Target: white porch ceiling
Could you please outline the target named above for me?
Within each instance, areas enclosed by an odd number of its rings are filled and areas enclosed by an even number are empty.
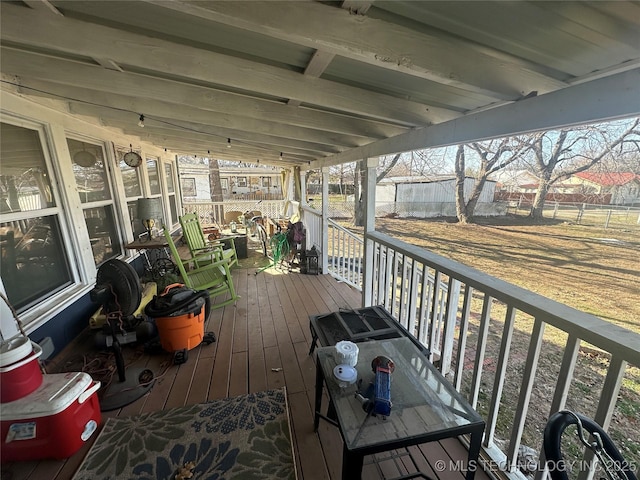
[[[534,130],[640,114],[640,4],[635,1],[552,2],[504,1],[226,1],[152,0],[118,1],[27,0],[1,2],[0,67],[4,79],[15,82],[24,96],[63,98],[72,113],[97,118],[104,124],[176,152],[252,162],[320,166],[423,147],[431,147]],[[137,126],[139,113],[145,115],[145,129]],[[15,88],[3,82],[2,89]]]

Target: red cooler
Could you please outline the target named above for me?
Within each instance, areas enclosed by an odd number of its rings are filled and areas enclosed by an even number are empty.
[[[101,421],[101,417],[97,391],[100,387],[100,382],[93,381],[88,374],[80,372],[44,375],[42,385],[34,392],[18,400],[2,404],[0,408],[1,441],[1,462],[45,459],[49,458],[62,459],[73,455],[94,433]]]

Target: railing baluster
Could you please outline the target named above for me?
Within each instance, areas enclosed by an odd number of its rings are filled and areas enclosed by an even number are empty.
[[[550,415],[558,411],[563,409],[565,405],[578,356],[580,345],[580,340],[576,335],[569,333],[566,343],[553,397],[550,409]],[[548,470],[543,451],[541,451],[539,458],[539,465],[545,466],[537,471],[534,480],[543,480],[548,477]]]
[[[428,290],[428,268],[425,264],[421,263],[420,280],[420,301],[418,317],[418,321],[417,336],[421,343],[428,345],[424,341],[424,333],[428,324],[427,292]]]
[[[418,295],[417,266],[416,268],[417,262],[415,259],[412,259],[411,265],[410,286],[410,290],[408,306],[407,329],[413,335],[415,335],[416,317],[416,306]]]
[[[596,412],[593,418],[595,422],[602,426],[605,431],[609,427],[624,374],[627,363],[620,357],[614,353],[611,357],[610,362],[597,406]],[[581,471],[578,475],[577,480],[590,480],[594,478],[594,469]],[[595,461],[593,450],[587,449],[583,458],[584,464],[590,464]]]
[[[445,305],[444,322],[442,335],[441,356],[441,365],[440,370],[445,375],[449,372],[453,350],[454,336],[457,316],[459,297],[459,288],[460,282],[451,277],[449,279]]]
[[[390,280],[391,279],[390,285],[391,287],[389,292],[390,296],[389,300],[390,302],[390,311],[392,315],[397,318],[397,301],[398,279],[398,273],[399,253],[395,250],[393,250],[393,260],[391,264]]]
[[[493,301],[493,298],[485,294],[483,305],[477,342],[471,392],[470,403],[474,409],[476,409],[481,382],[482,369],[486,348],[486,344],[489,326],[491,309]]]
[[[409,288],[409,282],[407,277],[407,273],[409,270],[409,265],[410,259],[403,255],[401,264],[402,268],[400,288],[399,295],[399,309],[397,319],[405,328],[408,324],[406,316],[406,309],[407,297],[412,293]]]
[[[491,445],[493,441],[504,383],[508,361],[514,324],[515,314],[515,309],[509,305],[506,312],[499,353],[498,356],[498,362],[494,379],[493,388],[485,433],[484,442],[486,446]]]
[[[460,323],[460,328],[458,340],[458,347],[456,361],[456,370],[454,378],[454,386],[456,390],[460,391],[465,362],[466,343],[467,338],[473,288],[466,284]]]
[[[545,325],[539,318],[535,318],[532,331],[519,395],[515,412],[518,412],[514,421],[507,453],[508,471],[514,471],[517,463],[521,437],[524,429],[527,413],[541,349]]]
[[[439,330],[438,322],[439,312],[438,312],[440,304],[439,299],[440,290],[439,286],[441,281],[441,273],[439,270],[435,272],[432,292],[433,296],[431,303],[432,310],[431,313],[431,320],[429,324],[429,337],[428,342],[429,348],[432,353],[433,354],[436,349],[437,338],[438,328]]]

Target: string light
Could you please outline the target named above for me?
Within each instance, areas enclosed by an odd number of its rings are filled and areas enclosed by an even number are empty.
[[[283,160],[283,154],[284,153],[280,152],[279,159],[282,160]]]
[[[46,90],[19,84],[8,80],[0,79],[0,83],[11,85],[27,90],[43,93],[55,97],[70,101],[78,102],[83,104],[96,106],[122,112],[139,115],[138,127],[145,128],[145,116],[129,109],[110,106],[95,102],[85,100],[71,96],[60,95]],[[218,138],[225,138],[220,135],[217,135],[194,128],[186,127],[186,126],[171,122],[159,118],[149,117],[155,122],[162,124],[171,126],[182,130],[210,136],[214,136]],[[255,145],[251,142],[239,141],[239,145],[246,145],[253,146],[260,149],[274,153],[272,149],[266,148],[260,145]],[[227,148],[231,148],[231,138],[227,138]],[[280,152],[280,158],[282,158],[282,152]],[[166,147],[164,151],[169,151]]]

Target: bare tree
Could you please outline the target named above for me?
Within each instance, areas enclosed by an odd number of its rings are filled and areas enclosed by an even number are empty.
[[[490,175],[521,159],[527,148],[515,137],[501,138],[484,142],[476,142],[466,145],[458,145],[455,160],[456,192],[456,213],[459,223],[472,223],[475,209],[485,184]],[[465,148],[471,150],[478,161],[475,168],[467,164],[467,159],[465,153]],[[475,177],[474,185],[467,198],[464,190],[466,177]]]
[[[640,143],[640,119],[636,118],[634,121],[618,122],[602,125],[594,125],[562,129],[558,131],[540,132],[522,138],[523,143],[533,154],[533,169],[539,180],[538,189],[532,205],[530,216],[534,218],[542,218],[546,197],[553,184],[566,179],[575,174],[589,169],[613,154],[624,155],[630,145],[637,150]]]

